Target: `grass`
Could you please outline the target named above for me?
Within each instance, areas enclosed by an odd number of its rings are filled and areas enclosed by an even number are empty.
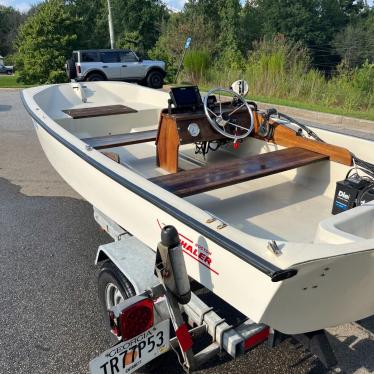
[[[362,119],[374,120],[374,65],[366,62],[361,66],[353,69],[348,67],[344,62],[338,66],[332,76],[327,77],[312,66],[308,51],[301,44],[290,42],[280,35],[270,39],[264,39],[254,43],[253,48],[247,58],[237,65],[230,65],[224,60],[216,59],[199,79],[190,79],[194,72],[185,73],[184,77],[199,84],[201,88],[212,87],[229,87],[234,80],[241,79],[246,79],[249,85],[249,98],[253,100],[273,104]],[[190,69],[199,72],[198,65],[190,63]],[[192,60],[196,55],[191,55]]]
[[[256,96],[249,95],[251,100],[277,105],[282,105],[302,109],[320,112],[325,113],[338,115],[350,117],[360,119],[370,120],[374,121],[374,109],[371,111],[358,111],[346,110],[342,108],[334,107],[327,107],[323,105],[319,104],[314,104],[296,101],[289,99],[274,98],[263,96]]]
[[[296,101],[289,99],[276,98],[267,96],[255,95],[251,95],[250,92],[246,99],[261,102],[269,104],[279,105],[291,107],[325,113],[355,118],[359,119],[370,120],[374,121],[374,109],[371,111],[352,111],[346,110],[342,108],[332,107],[327,107],[320,104],[304,103],[306,102]],[[203,92],[207,92],[214,86],[199,85],[200,90]],[[192,84],[187,82],[182,82],[185,84]]]
[[[9,75],[11,76],[5,75],[0,75],[0,88],[24,88],[31,87],[31,85],[27,85],[17,82],[17,75]]]

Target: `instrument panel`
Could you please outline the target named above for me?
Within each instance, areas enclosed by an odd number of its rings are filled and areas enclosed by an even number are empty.
[[[174,122],[179,135],[179,144],[188,144],[198,142],[226,139],[226,138],[211,127],[203,111],[185,111],[187,112],[171,113],[173,114],[163,113],[162,116],[169,119],[169,121]],[[246,110],[239,110],[229,118],[231,120],[244,127],[250,127],[250,119]],[[226,113],[228,113],[236,109],[229,103],[224,104]]]

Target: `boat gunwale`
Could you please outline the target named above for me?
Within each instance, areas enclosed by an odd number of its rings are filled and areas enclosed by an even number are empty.
[[[156,206],[184,224],[189,226],[200,234],[211,240],[215,243],[258,270],[270,277],[273,282],[281,281],[292,277],[297,274],[297,270],[292,268],[282,269],[278,267],[230,239],[214,231],[202,223],[191,217],[155,195],[146,190],[141,188],[135,184],[112,170],[84,152],[56,132],[45,122],[38,116],[34,112],[30,107],[25,97],[25,90],[23,90],[20,95],[24,106],[29,115],[49,134],[58,141],[92,166],[113,180],[145,200]],[[76,138],[84,144],[83,140]],[[57,124],[52,118],[48,117],[55,123]]]

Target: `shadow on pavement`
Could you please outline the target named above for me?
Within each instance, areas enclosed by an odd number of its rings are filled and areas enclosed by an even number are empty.
[[[360,325],[367,330],[374,334],[374,317],[371,317],[358,321],[359,326]]]
[[[1,300],[0,319],[1,332],[0,337],[0,365],[2,372],[23,374],[36,373],[88,373],[88,361],[111,346],[97,297],[95,257],[98,246],[111,240],[105,233],[99,231],[93,218],[92,207],[82,200],[64,197],[35,197],[22,194],[19,187],[14,185],[4,178],[0,178],[0,296]],[[307,373],[320,374],[327,373],[318,359],[312,355],[300,344],[288,339],[273,350],[264,343],[234,361],[226,354],[218,355],[197,373]],[[344,372],[351,373],[361,368],[374,372],[374,342],[368,334],[368,338],[359,340],[354,336],[347,336],[341,341],[329,334],[329,338]],[[153,373],[183,373],[172,351]],[[373,318],[359,322],[373,329]]]
[[[89,360],[108,348],[110,343],[107,337],[97,296],[95,257],[98,246],[112,240],[104,233],[100,232],[93,218],[92,207],[86,202],[72,198],[58,197],[32,197],[21,194],[19,188],[5,179],[0,178],[0,297],[1,301],[0,316],[0,345],[1,349],[0,362],[1,373],[87,373]]]
[[[339,367],[343,370],[344,373],[351,374],[358,372],[363,373],[374,373],[374,340],[371,333],[368,331],[367,337],[363,338],[355,335],[340,336],[341,340],[329,334],[327,334],[332,345],[339,363]]]
[[[12,107],[11,105],[0,105],[0,112],[10,111]]]

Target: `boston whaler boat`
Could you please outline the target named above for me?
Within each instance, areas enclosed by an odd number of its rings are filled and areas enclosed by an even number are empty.
[[[32,117],[39,140],[48,159],[69,185],[106,216],[155,251],[162,226],[172,225],[178,229],[188,275],[257,323],[263,323],[285,334],[299,334],[365,318],[374,313],[374,203],[373,199],[374,163],[373,142],[367,140],[320,129],[310,129],[273,110],[260,111],[254,102],[246,101],[241,94],[246,94],[246,81],[237,81],[230,90],[219,88],[211,90],[202,100],[197,87],[175,87],[168,93],[130,84],[115,82],[96,82],[60,84],[25,89],[22,94],[24,105]]]

